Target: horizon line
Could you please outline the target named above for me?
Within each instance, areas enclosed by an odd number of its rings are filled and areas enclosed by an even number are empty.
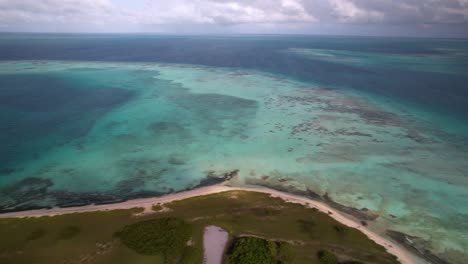
[[[59,31],[55,32],[49,31],[38,32],[32,31],[0,31],[0,34],[30,34],[39,35],[43,34],[58,35],[125,35],[149,35],[172,36],[243,36],[291,36],[314,37],[347,37],[370,38],[396,38],[419,39],[443,39],[464,40],[468,40],[468,37],[460,36],[418,36],[396,35],[371,35],[349,34],[321,34],[313,33],[309,34],[305,33],[249,33],[245,32],[241,33],[223,33],[219,32],[215,33],[199,33],[195,32],[191,33],[163,32],[92,32],[94,31],[86,32],[71,32]]]

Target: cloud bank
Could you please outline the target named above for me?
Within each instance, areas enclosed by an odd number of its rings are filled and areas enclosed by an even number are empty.
[[[331,24],[336,28],[350,27],[359,28],[364,26],[377,27],[426,27],[461,27],[468,24],[468,0],[273,0],[172,0],[168,1],[148,0],[0,0],[0,30],[7,31],[21,30],[44,31],[155,31],[174,28],[215,30],[220,31],[235,28],[261,32],[276,29],[285,31],[292,29],[307,32],[308,28],[312,29],[323,26],[329,29]]]

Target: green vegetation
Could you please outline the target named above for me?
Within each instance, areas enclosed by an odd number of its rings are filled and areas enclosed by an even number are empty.
[[[60,232],[58,236],[59,239],[70,239],[78,235],[81,231],[80,227],[76,226],[68,226],[64,228],[60,231]]]
[[[163,209],[163,208],[160,204],[156,204],[152,206],[152,210],[155,211],[159,211]]]
[[[346,234],[348,229],[350,228],[341,224],[337,224],[335,225],[334,226],[335,231],[339,234],[344,235]]]
[[[37,264],[61,263],[65,264],[84,263],[102,264],[119,263],[155,264],[175,261],[186,264],[202,263],[203,255],[203,231],[206,225],[216,225],[228,231],[233,239],[228,249],[232,249],[238,238],[247,237],[259,237],[261,241],[267,241],[268,249],[263,251],[276,258],[278,263],[321,264],[317,253],[320,249],[334,252],[340,264],[352,260],[368,263],[376,263],[389,264],[398,263],[395,258],[356,229],[343,226],[326,214],[297,204],[287,203],[278,198],[273,198],[265,194],[252,192],[234,191],[187,199],[163,205],[170,210],[136,216],[142,209],[104,211],[88,213],[79,213],[49,217],[8,219],[0,219],[0,263],[19,264],[33,261]],[[146,237],[140,232],[148,229],[153,231]],[[173,226],[182,227],[182,231],[164,227]],[[162,243],[155,241],[155,233],[161,239]],[[134,239],[140,235],[149,240]],[[164,249],[165,243],[174,247]],[[280,243],[271,241],[286,241]]]
[[[333,253],[327,250],[319,250],[317,254],[320,263],[325,264],[338,264],[338,260],[337,256]]]
[[[188,240],[189,240],[191,233],[190,226],[183,220],[175,218],[162,218],[152,220],[144,221],[129,225],[124,227],[122,231],[118,232],[117,235],[122,240],[125,245],[141,254],[152,255],[162,255],[167,263],[177,257],[181,256]]]
[[[290,261],[292,257],[289,246],[286,242],[271,241],[255,237],[242,237],[234,239],[228,254],[228,264],[277,264],[286,263],[286,261]]]
[[[192,246],[186,246],[184,250],[182,254],[181,253],[181,258],[180,263],[185,264],[201,263],[200,261],[202,258],[202,253],[200,249],[199,251],[199,248]]]
[[[46,234],[46,230],[42,229],[43,228],[38,228],[34,230],[27,236],[26,240],[29,241],[36,240],[42,237]]]

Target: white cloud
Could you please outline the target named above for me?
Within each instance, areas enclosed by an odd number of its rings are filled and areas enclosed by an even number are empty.
[[[259,28],[277,25],[298,24],[406,24],[410,25],[468,23],[468,0],[314,0],[152,0],[0,0],[0,24],[5,28],[14,28],[20,26],[24,28],[53,27],[67,28],[72,26],[86,28],[100,27],[104,29],[111,29],[118,30],[125,27],[132,28],[168,25],[211,25],[222,26],[251,25]]]
[[[372,10],[367,10],[357,7],[353,1],[347,0],[329,0],[331,4],[337,15],[337,19],[341,22],[378,22],[384,20],[385,16],[383,12]]]
[[[256,23],[280,23],[303,22],[314,22],[316,19],[306,11],[299,1],[295,0],[255,1],[231,1],[199,0],[189,1],[181,0],[175,0],[170,4],[154,1],[149,1],[146,9],[141,14],[143,22],[151,24],[180,23],[210,23],[227,24]]]
[[[115,7],[110,0],[19,0],[15,1],[7,0],[0,0],[0,22],[7,24],[47,23],[106,23],[113,19],[116,11]]]

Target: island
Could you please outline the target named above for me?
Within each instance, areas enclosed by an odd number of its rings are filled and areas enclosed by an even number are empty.
[[[0,214],[0,263],[31,263],[32,258],[37,263],[206,263],[210,264],[223,263],[235,264],[303,263],[346,264],[357,263],[413,263],[412,256],[403,248],[393,242],[370,231],[364,223],[357,222],[323,203],[310,199],[266,188],[232,187],[221,185],[213,185],[154,198],[136,199],[120,203],[34,210]]]

